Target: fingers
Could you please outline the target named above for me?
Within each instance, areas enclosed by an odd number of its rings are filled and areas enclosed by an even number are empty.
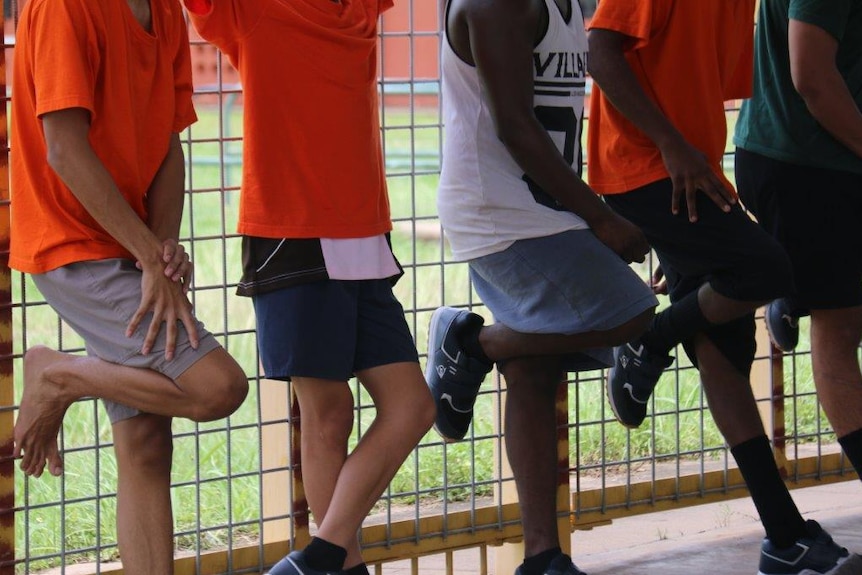
[[[181,314],[180,318],[186,330],[190,344],[193,349],[197,349],[199,345],[199,336],[197,328],[197,323],[191,311],[191,304],[189,304]]]
[[[686,189],[686,184],[684,179],[676,177],[672,179],[672,199],[671,211],[673,215],[679,215],[679,210],[680,200]]]
[[[194,273],[194,269],[191,260],[187,260],[187,269],[183,274],[181,279],[182,285],[182,290],[184,295],[187,295],[190,289],[193,278]]]
[[[184,278],[190,273],[191,264],[190,259],[183,246],[170,239],[164,241],[163,248],[163,260],[166,264],[164,272],[166,277],[170,277],[172,281],[179,281]]]
[[[689,221],[693,223],[697,221],[698,217],[697,208],[697,188],[693,185],[686,186],[685,194],[688,213]]]
[[[150,353],[156,341],[163,322],[164,322],[164,313],[162,309],[155,309],[146,333],[141,351],[144,356]],[[168,359],[168,351],[169,349],[166,344],[165,354]],[[168,324],[168,336],[170,336],[170,321]],[[175,330],[175,321],[173,325]]]
[[[148,310],[149,306],[142,300],[141,304],[131,319],[127,326],[126,333],[126,337],[131,337],[140,325]]]
[[[710,181],[702,188],[705,194],[721,209],[726,213],[731,212],[731,204],[735,203],[735,199],[728,189],[719,181],[716,179]]]

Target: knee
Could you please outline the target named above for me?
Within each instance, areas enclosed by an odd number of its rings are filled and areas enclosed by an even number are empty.
[[[611,331],[608,344],[614,346],[623,345],[636,339],[642,335],[648,328],[655,314],[655,307],[647,310]]]
[[[563,381],[565,374],[561,365],[561,358],[553,356],[545,356],[541,357],[528,357],[509,360],[502,366],[501,371],[506,381],[507,393],[512,397],[524,392],[531,394],[544,393],[551,396],[555,396],[558,385]]]
[[[238,365],[232,362],[232,364],[217,372],[207,383],[205,387],[205,393],[201,394],[191,419],[198,422],[211,421],[228,417],[238,409],[247,396],[249,387],[246,375]]]
[[[413,441],[418,442],[433,426],[436,416],[436,407],[433,399],[423,379],[419,379],[414,385],[402,387],[399,391],[397,399],[391,399],[378,403],[378,417],[382,417],[400,430]]]
[[[172,435],[170,419],[152,415],[145,414],[116,423],[114,437],[119,473],[145,474],[162,476],[170,474],[173,450]]]
[[[299,424],[304,438],[312,440],[316,448],[327,451],[334,449],[344,450],[353,428],[353,403],[351,394],[351,401],[347,403],[343,402],[335,402],[329,409],[324,412],[309,409],[300,411]]]
[[[776,241],[772,241],[762,250],[752,255],[748,263],[747,269],[743,273],[758,286],[763,286],[758,291],[766,291],[766,299],[775,299],[789,294],[793,285],[793,274],[791,260],[784,249]]]

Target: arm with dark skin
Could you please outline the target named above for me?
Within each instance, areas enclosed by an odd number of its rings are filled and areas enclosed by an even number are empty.
[[[529,177],[567,209],[584,219],[598,238],[627,262],[643,261],[649,248],[645,238],[638,228],[611,210],[589,187],[565,159],[535,115],[533,100],[533,49],[545,11],[544,3],[538,0],[453,0],[448,23],[451,43],[458,56],[476,67],[499,138],[517,163]]]
[[[789,46],[791,73],[794,86],[805,102],[810,112],[822,127],[857,156],[862,158],[862,111],[858,108],[848,87],[835,64],[839,45],[837,39],[820,27],[800,21],[791,19],[789,25]]]
[[[673,184],[671,211],[675,214],[679,213],[680,198],[685,195],[690,221],[697,222],[696,194],[699,189],[727,213],[736,199],[713,171],[702,152],[691,146],[643,90],[625,57],[625,47],[632,39],[625,35],[611,30],[593,29],[589,35],[590,56],[589,61],[589,72],[613,105],[658,147]]]
[[[177,321],[182,321],[194,348],[198,342],[196,326],[189,302],[180,285],[165,274],[165,248],[162,240],[139,217],[123,197],[109,173],[90,145],[88,137],[90,127],[88,110],[72,108],[46,114],[42,119],[47,149],[47,162],[95,220],[136,258],[142,270],[142,297],[140,306],[127,327],[127,334],[131,334],[149,311],[153,312],[153,318],[145,338],[142,353],[149,353],[164,322],[167,334],[166,359],[173,359],[177,332]]]

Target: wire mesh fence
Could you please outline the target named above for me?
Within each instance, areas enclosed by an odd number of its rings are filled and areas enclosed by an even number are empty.
[[[215,49],[192,35],[198,121],[183,134],[188,187],[181,237],[197,266],[192,297],[197,315],[244,368],[252,387],[246,403],[228,419],[205,424],[175,419],[172,488],[178,573],[257,573],[314,532],[304,498],[297,447],[300,429],[289,384],[265,380],[259,368],[251,300],[233,295],[240,272],[240,242],[235,230],[240,180],[242,94],[236,73]],[[617,423],[604,398],[603,372],[574,374],[559,396],[560,441],[569,455],[561,472],[561,526],[588,526],[617,516],[745,494],[725,444],[710,417],[695,369],[680,355],[664,376],[650,407],[651,416],[640,430],[628,431]],[[420,352],[425,350],[430,313],[441,304],[471,308],[491,319],[471,288],[464,263],[453,262],[437,220],[435,199],[442,144],[438,61],[439,7],[428,0],[404,0],[382,18],[380,59],[381,125],[393,219],[392,246],[406,273],[394,290],[404,307]],[[449,565],[462,561],[453,550],[470,546],[475,552],[469,560],[488,573],[487,548],[521,536],[511,472],[506,464],[501,422],[506,398],[504,381],[489,376],[477,401],[476,418],[466,441],[447,445],[430,432],[409,457],[368,518],[361,537],[369,562],[411,558],[409,568],[416,573],[420,556],[443,552]],[[4,550],[0,572],[118,573],[116,535],[116,467],[109,421],[99,400],[85,399],[70,406],[60,437],[66,471],[61,477],[28,478],[4,461]],[[761,336],[754,380],[767,428],[772,429],[780,463],[797,484],[849,474],[814,394],[805,321],[799,352],[778,357]],[[6,456],[11,452],[11,421],[21,397],[23,352],[38,343],[71,353],[84,353],[83,341],[49,308],[29,278],[9,269],[3,260],[2,272],[7,279],[4,402],[0,418]],[[356,381],[350,382],[356,399],[353,445],[374,419],[373,403]],[[18,5],[6,3],[6,67],[14,53],[14,26]],[[5,174],[2,200],[3,258],[8,258],[8,186]],[[645,279],[652,272],[650,262],[640,267]],[[15,90],[7,84],[6,109]],[[735,121],[735,107],[730,106],[727,118]]]

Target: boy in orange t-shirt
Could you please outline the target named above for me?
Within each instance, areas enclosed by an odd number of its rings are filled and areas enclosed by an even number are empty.
[[[802,518],[780,476],[751,391],[749,378],[755,350],[754,309],[790,291],[792,279],[788,257],[780,246],[742,211],[721,166],[727,133],[723,101],[750,95],[753,57],[754,0],[604,0],[599,3],[590,31],[590,71],[598,86],[592,94],[588,148],[590,184],[614,210],[641,228],[659,258],[672,305],[656,315],[649,329],[641,337],[615,350],[615,362],[608,375],[608,398],[618,419],[628,427],[638,427],[645,417],[648,400],[663,371],[672,361],[671,350],[681,343],[700,374],[714,420],[731,448],[766,530],[760,561],[760,574],[826,573],[849,556],[817,523]]]
[[[49,305],[85,340],[87,357],[72,355],[40,346],[27,350],[24,360],[24,388],[14,432],[14,452],[25,474],[40,477],[46,466],[54,476],[64,470],[56,439],[68,406],[84,397],[102,397],[111,421],[118,468],[117,538],[125,574],[166,575],[173,572],[173,531],[170,493],[172,416],[204,421],[228,416],[243,402],[249,384],[241,368],[193,316],[186,294],[193,266],[177,241],[183,204],[184,160],[178,133],[196,119],[191,99],[191,67],[186,22],[176,0],[30,0],[22,11],[17,33],[13,77],[11,163],[12,216],[10,266],[29,274]]]
[[[290,381],[302,413],[302,470],[307,499],[319,530],[306,548],[293,551],[270,570],[271,575],[332,573],[367,574],[356,535],[363,521],[408,454],[433,424],[434,406],[422,374],[414,341],[391,286],[401,273],[388,241],[391,225],[380,137],[377,89],[377,23],[381,13],[392,6],[392,0],[184,0],[199,35],[220,48],[238,70],[243,87],[243,173],[238,230],[243,236],[243,274],[237,293],[253,298],[261,362],[268,378]],[[348,382],[354,375],[370,394],[377,410],[375,422],[348,456],[348,441],[353,428],[354,399]]]

